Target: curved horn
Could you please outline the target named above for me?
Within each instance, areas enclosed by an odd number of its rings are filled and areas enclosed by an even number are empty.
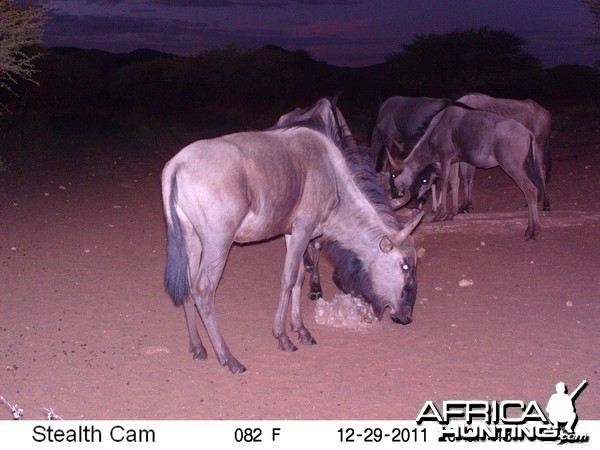
[[[391,201],[392,207],[395,210],[402,208],[404,206],[410,201],[411,197],[411,193],[408,187],[407,187],[403,185],[403,193],[401,197],[392,199]]]
[[[390,150],[387,146],[384,145],[389,163],[393,170],[396,171],[402,171],[404,166],[402,161],[398,161],[391,155]]]
[[[401,152],[402,149],[402,145],[404,144],[399,143],[397,140],[392,137],[390,137],[390,138],[392,142]]]
[[[413,217],[404,227],[404,228],[395,235],[397,242],[401,242],[405,240],[409,236],[419,223],[422,218],[424,214],[424,211],[421,211]]]

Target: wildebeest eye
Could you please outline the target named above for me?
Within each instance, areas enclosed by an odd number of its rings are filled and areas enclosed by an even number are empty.
[[[406,272],[407,271],[411,268],[410,267],[407,263],[403,263],[401,266],[402,270]]]

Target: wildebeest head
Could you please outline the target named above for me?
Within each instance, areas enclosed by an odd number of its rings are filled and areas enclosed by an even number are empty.
[[[428,166],[416,176],[410,188],[411,200],[406,205],[406,207],[414,209],[421,209],[427,200],[432,187],[439,180],[441,172],[440,164],[434,163]]]
[[[407,324],[411,323],[417,288],[416,273],[417,257],[413,238],[410,234],[417,225],[423,216],[422,212],[410,214],[410,218],[402,230],[390,233],[379,238],[378,245],[373,250],[374,254],[367,260],[359,258],[356,253],[345,247],[337,240],[329,240],[324,243],[323,249],[335,268],[333,280],[338,287],[346,293],[356,297],[360,297],[372,305],[376,317],[381,320],[385,311],[389,306],[391,319],[396,323]]]
[[[416,268],[417,264],[417,256],[414,241],[410,234],[422,218],[423,213],[419,211],[405,226],[401,232],[382,237],[379,243],[379,250],[386,256],[382,258],[376,258],[373,262],[374,266],[371,270],[372,283],[376,299],[371,302],[376,315],[380,320],[385,309],[389,306],[392,321],[405,325],[411,323],[417,290]],[[401,291],[397,288],[402,285]]]

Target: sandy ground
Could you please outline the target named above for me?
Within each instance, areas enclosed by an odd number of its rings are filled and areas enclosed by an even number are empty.
[[[111,152],[87,153],[68,163],[53,161],[26,174],[12,169],[0,175],[0,396],[24,409],[25,419],[44,419],[46,407],[66,419],[414,419],[426,400],[472,399],[537,401],[545,405],[559,380],[573,388],[586,378],[590,383],[575,402],[580,419],[600,419],[600,195],[600,129],[592,123],[557,132],[554,141],[554,171],[548,188],[554,210],[541,216],[542,234],[537,242],[524,242],[525,201],[515,185],[500,169],[478,172],[475,181],[475,214],[447,224],[422,224],[414,235],[426,252],[418,267],[418,298],[412,325],[394,325],[388,317],[364,331],[356,332],[317,325],[313,318],[314,304],[303,295],[304,319],[319,344],[291,353],[280,352],[271,334],[284,255],[283,240],[233,248],[217,294],[217,314],[223,334],[233,352],[249,371],[234,376],[218,364],[202,328],[201,333],[210,355],[207,362],[192,361],[182,309],[173,306],[162,285],[165,256],[165,230],[160,199],[159,172],[170,155],[135,157]],[[331,266],[323,264],[325,298],[332,298],[338,291],[330,280]],[[0,404],[0,419],[12,419],[9,409]],[[461,279],[472,280],[473,286],[459,287]]]

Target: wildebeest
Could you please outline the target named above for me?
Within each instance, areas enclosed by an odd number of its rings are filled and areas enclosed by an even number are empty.
[[[551,115],[552,114],[532,99],[520,100],[501,98],[495,98],[479,93],[472,93],[463,96],[457,100],[457,103],[461,103],[478,110],[487,111],[497,114],[504,117],[514,119],[523,125],[532,132],[535,138],[537,151],[536,158],[541,162],[542,176],[547,184],[549,180],[551,169],[551,151],[550,147]],[[547,197],[547,192],[544,191],[542,199],[544,210],[550,210],[550,203]],[[465,203],[472,203],[472,198],[465,198]],[[472,185],[472,177],[467,177],[467,181]]]
[[[527,240],[536,238],[539,228],[538,195],[544,197],[545,185],[542,175],[542,163],[537,157],[535,138],[531,132],[516,120],[506,118],[492,113],[464,108],[459,106],[449,106],[434,117],[425,133],[402,164],[402,172],[394,178],[396,187],[404,195],[398,206],[405,204],[410,200],[409,187],[415,178],[424,168],[433,163],[439,163],[441,172],[440,187],[440,206],[434,220],[442,220],[446,218],[446,197],[451,166],[453,163],[464,162],[476,167],[489,168],[499,165],[515,182],[526,196],[529,213],[528,227],[525,233]]]
[[[327,122],[336,123],[336,127],[339,139],[344,141],[345,145],[341,146],[341,150],[348,150],[342,155],[346,158],[358,158],[361,153],[365,153],[369,150],[362,147],[358,147],[354,138],[345,119],[337,107],[339,94],[332,99],[325,97],[318,99],[314,104],[309,107],[303,108],[296,108],[292,111],[280,116],[276,125],[278,127],[305,122]],[[323,296],[320,280],[320,274],[319,265],[322,246],[322,237],[317,237],[311,241],[304,254],[304,264],[307,271],[310,275],[309,280],[309,289],[308,298],[315,301]],[[338,284],[338,277],[334,274],[333,278],[340,289],[344,291],[346,290]]]
[[[460,212],[468,212],[473,209],[473,183],[475,172],[475,167],[467,163],[459,162],[451,165],[449,179],[449,184],[452,195],[452,214],[447,217],[450,218]],[[432,212],[436,212],[441,202],[436,188],[440,178],[441,169],[440,164],[436,162],[429,165],[418,174],[413,181],[409,190],[411,197],[410,201],[406,205],[407,207],[421,209],[428,199],[429,191],[432,195]],[[460,208],[458,207],[459,187],[461,180],[464,186],[464,200]],[[391,178],[393,184],[398,172],[391,171]],[[400,164],[394,164],[395,170],[398,170],[403,166]],[[394,203],[398,202],[394,199]]]
[[[398,147],[399,159],[406,157],[410,149],[423,133],[423,126],[429,122],[432,117],[451,103],[450,99],[443,99],[424,97],[409,97],[393,96],[384,101],[379,109],[376,124],[371,138],[370,155],[375,163],[377,172],[382,170],[387,153],[390,153],[393,146]]]
[[[343,276],[365,293],[378,318],[382,318],[385,309],[389,307],[392,321],[410,323],[416,295],[416,251],[411,234],[420,217],[402,228],[389,204],[375,184],[373,171],[363,162],[355,162],[342,156],[347,144],[332,121],[326,122],[283,127],[257,132],[244,132],[196,142],[184,148],[167,163],[162,174],[163,205],[167,224],[167,259],[165,281],[167,290],[176,305],[183,304],[194,359],[207,359],[207,354],[196,329],[195,306],[201,317],[220,364],[228,367],[232,373],[241,373],[246,369],[231,353],[220,332],[215,316],[215,293],[232,243],[254,242],[281,235],[285,236],[286,250],[279,302],[273,328],[280,350],[293,351],[297,349],[286,334],[287,310],[291,300],[291,325],[302,344],[314,344],[315,340],[303,324],[300,308],[300,293],[304,275],[302,256],[310,240],[322,235],[337,248],[335,265]]]
[[[542,177],[548,182],[551,170],[551,151],[549,143],[549,139],[551,128],[551,114],[534,100],[518,100],[492,97],[478,93],[472,93],[463,96],[457,100],[456,104],[462,104],[474,109],[491,112],[507,118],[513,119],[519,122],[532,132],[536,141],[536,159],[542,162]],[[475,168],[465,163],[460,163],[460,177],[464,184],[464,201],[459,210],[457,205],[459,185],[459,167],[453,167],[449,180],[453,196],[453,210],[467,211],[473,208],[473,181],[475,173]],[[430,186],[434,187],[434,176],[427,174],[429,176],[419,176],[418,180],[422,178],[426,181],[421,181],[413,188],[413,198],[410,203],[423,203],[427,199],[424,195]],[[544,210],[550,210],[550,203],[545,189],[542,199]],[[418,198],[414,196],[417,191],[422,194]],[[395,166],[394,161],[390,161],[391,166]],[[435,193],[433,196],[435,204]]]

